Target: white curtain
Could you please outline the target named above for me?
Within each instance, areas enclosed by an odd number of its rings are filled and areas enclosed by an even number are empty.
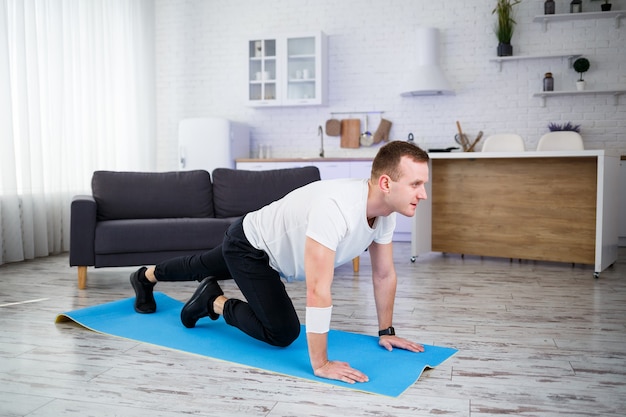
[[[90,180],[94,170],[150,170],[154,168],[155,155],[154,132],[155,126],[154,7],[151,0],[0,0],[0,264],[58,253],[69,249],[69,211],[72,195],[90,193]]]

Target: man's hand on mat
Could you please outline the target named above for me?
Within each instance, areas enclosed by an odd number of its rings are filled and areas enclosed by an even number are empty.
[[[330,379],[339,380],[348,383],[353,384],[357,382],[368,382],[369,378],[361,372],[355,369],[351,368],[349,364],[345,362],[333,361],[328,361],[326,364],[319,368],[314,370],[314,374],[319,377]]]
[[[407,350],[414,352],[424,352],[424,347],[419,344],[397,336],[390,336],[383,336],[379,337],[379,345],[390,351],[395,347]]]

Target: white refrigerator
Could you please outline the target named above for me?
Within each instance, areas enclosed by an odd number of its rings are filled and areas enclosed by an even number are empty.
[[[235,168],[235,158],[248,158],[250,154],[250,131],[247,125],[216,117],[207,118],[191,118],[181,120],[179,124],[178,136],[179,166],[180,170],[188,170],[203,169],[210,173],[216,168]]]

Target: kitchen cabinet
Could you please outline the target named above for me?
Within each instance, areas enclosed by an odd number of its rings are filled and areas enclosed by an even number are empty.
[[[306,159],[287,159],[283,160],[279,159],[262,160],[246,159],[240,159],[236,161],[236,168],[244,170],[261,170],[278,169],[309,166],[316,166],[320,171],[320,175],[323,180],[341,178],[369,178],[371,171],[371,160],[358,160],[338,159],[334,160]],[[407,242],[411,241],[412,219],[401,215],[396,215],[396,229],[394,235],[394,241],[403,241]]]
[[[617,156],[602,150],[579,151],[519,152],[492,152],[431,154],[431,182],[426,185],[431,198],[421,203],[414,217],[412,252],[413,259],[422,253],[431,251],[447,253],[593,265],[595,278],[618,259],[618,224],[619,162]],[[576,182],[572,183],[571,172],[576,172]]]
[[[325,105],[327,93],[327,38],[323,31],[283,36],[273,36],[257,37],[248,41],[247,52],[248,76],[247,101],[249,106],[256,107]]]
[[[369,178],[371,174],[372,160],[366,161],[350,161],[349,165],[350,171],[349,177],[354,178]]]
[[[280,91],[277,85],[277,79],[279,75],[279,69],[277,61],[277,39],[270,39],[258,38],[248,42],[248,102],[269,105],[277,101],[277,95]]]
[[[304,159],[297,161],[292,160],[288,161],[272,160],[266,161],[237,161],[236,169],[256,171],[275,169],[284,169],[308,166],[315,166],[319,169],[321,179],[348,178],[350,177],[350,165],[344,162],[336,161],[312,161]]]
[[[260,162],[252,161],[243,161],[236,160],[236,169],[242,170],[253,171],[260,171],[265,170],[280,169],[277,167],[277,163],[273,162],[269,162],[259,161]]]

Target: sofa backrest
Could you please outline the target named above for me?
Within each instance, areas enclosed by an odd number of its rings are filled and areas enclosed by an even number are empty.
[[[260,171],[235,170],[226,168],[217,168],[212,172],[215,216],[219,218],[237,217],[256,210],[268,204],[281,198],[295,189],[320,179],[320,174],[318,168],[313,166],[306,167]]]
[[[214,217],[212,197],[213,193],[210,175],[206,170],[194,170],[190,171],[164,172],[135,172],[95,171],[92,178],[92,192],[97,205],[97,220],[126,219],[170,218],[191,217],[189,218]]]

